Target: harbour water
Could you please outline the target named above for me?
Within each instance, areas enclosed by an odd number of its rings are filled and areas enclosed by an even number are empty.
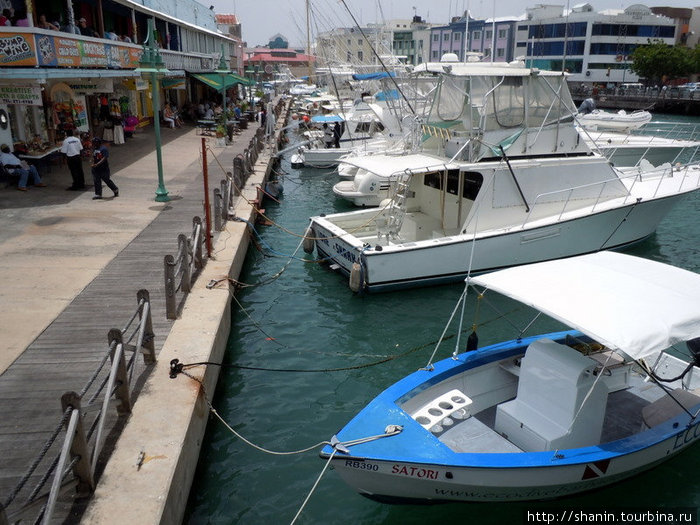
[[[231,366],[222,369],[212,406],[243,437],[268,451],[258,450],[235,436],[216,419],[210,418],[185,518],[188,524],[290,524],[325,466],[317,454],[319,446],[301,454],[281,455],[269,453],[296,451],[329,439],[341,426],[379,392],[403,376],[426,364],[463,288],[460,284],[364,296],[352,295],[345,278],[314,261],[298,247],[311,215],[349,209],[332,195],[331,187],[339,179],[327,170],[292,170],[286,160],[282,163],[284,194],[280,204],[265,200],[266,216],[275,224],[256,227],[261,236],[257,248],[249,251],[241,281],[247,284],[236,295],[233,305],[233,322],[225,362]],[[354,493],[331,469],[325,472],[296,523],[303,524],[401,524],[467,521],[479,524],[525,523],[526,512],[545,509],[607,511],[626,509],[642,511],[676,507],[700,508],[700,451],[697,447],[660,466],[617,485],[573,497],[544,502],[458,504],[394,506],[376,503]],[[700,273],[700,194],[686,198],[665,218],[654,236],[626,251]],[[488,308],[482,307],[477,321],[481,346],[515,336],[514,327]],[[496,306],[519,326],[525,326],[528,312],[517,310],[517,305],[501,299]],[[448,341],[440,347],[437,359],[445,358],[455,349],[457,327],[450,328]],[[532,334],[559,327],[547,321],[537,323],[527,332]],[[654,119],[700,123],[698,118],[658,115]],[[469,302],[464,322],[469,331],[474,320],[473,300]]]

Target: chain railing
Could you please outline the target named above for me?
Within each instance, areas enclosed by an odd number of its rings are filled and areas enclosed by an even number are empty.
[[[22,477],[0,506],[0,524],[27,522],[46,524],[50,523],[60,496],[72,488],[80,496],[89,496],[94,490],[98,464],[105,452],[105,431],[109,422],[109,405],[113,398],[118,400],[117,409],[119,415],[129,414],[132,406],[131,393],[137,354],[142,352],[145,366],[156,363],[154,338],[148,290],[139,290],[137,294],[138,307],[123,329],[111,329],[108,334],[108,348],[94,372],[79,393],[72,391],[64,393],[61,398],[62,416],[46,441]],[[59,439],[63,427],[66,432],[62,445]],[[52,477],[51,485],[48,491],[44,488]],[[108,374],[106,364],[111,360]]]
[[[179,311],[185,300],[197,275],[204,265],[203,251],[204,233],[201,217],[194,217],[192,231],[189,237],[184,234],[178,235],[178,250],[175,256],[169,254],[164,257],[164,270],[166,305],[166,318],[171,319],[177,319]],[[181,291],[182,297],[178,302],[178,295]]]

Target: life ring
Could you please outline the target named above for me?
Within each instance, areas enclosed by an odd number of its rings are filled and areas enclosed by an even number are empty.
[[[616,58],[616,62],[621,62],[623,60],[623,56],[621,55],[617,55]]]

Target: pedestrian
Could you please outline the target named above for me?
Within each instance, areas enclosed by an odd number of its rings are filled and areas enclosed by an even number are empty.
[[[69,191],[81,191],[85,189],[84,175],[81,152],[83,148],[81,140],[75,136],[78,130],[69,130],[60,150],[67,158],[67,162],[72,178],[72,185],[65,189]]]
[[[333,132],[326,122],[324,122],[322,126],[323,130],[323,139],[326,148],[330,148],[332,143],[333,143]]]
[[[23,191],[28,191],[27,184],[29,176],[32,176],[33,185],[36,187],[46,187],[46,184],[42,183],[40,176],[35,166],[29,165],[26,161],[22,161],[13,154],[7,144],[0,145],[0,162],[8,173],[13,174],[17,173],[20,177],[19,181],[18,190]]]
[[[333,128],[333,132],[334,144],[335,148],[340,148],[340,138],[342,133],[340,123],[336,121]]]
[[[93,140],[93,154],[92,173],[94,184],[95,194],[92,199],[95,200],[102,199],[102,181],[113,191],[115,197],[119,197],[119,190],[115,183],[111,180],[111,175],[108,161],[109,153],[108,149],[103,144],[101,139],[95,137]]]

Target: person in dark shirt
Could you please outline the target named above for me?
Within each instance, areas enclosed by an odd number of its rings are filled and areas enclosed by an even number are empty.
[[[102,181],[113,191],[115,197],[119,197],[119,190],[115,183],[111,180],[111,175],[108,161],[109,153],[108,149],[103,145],[102,140],[98,138],[93,138],[93,153],[92,174],[94,183],[95,193],[93,200],[102,199]]]
[[[83,36],[95,37],[99,38],[100,35],[91,27],[87,25],[87,22],[85,18],[80,18],[78,24],[80,32]]]

